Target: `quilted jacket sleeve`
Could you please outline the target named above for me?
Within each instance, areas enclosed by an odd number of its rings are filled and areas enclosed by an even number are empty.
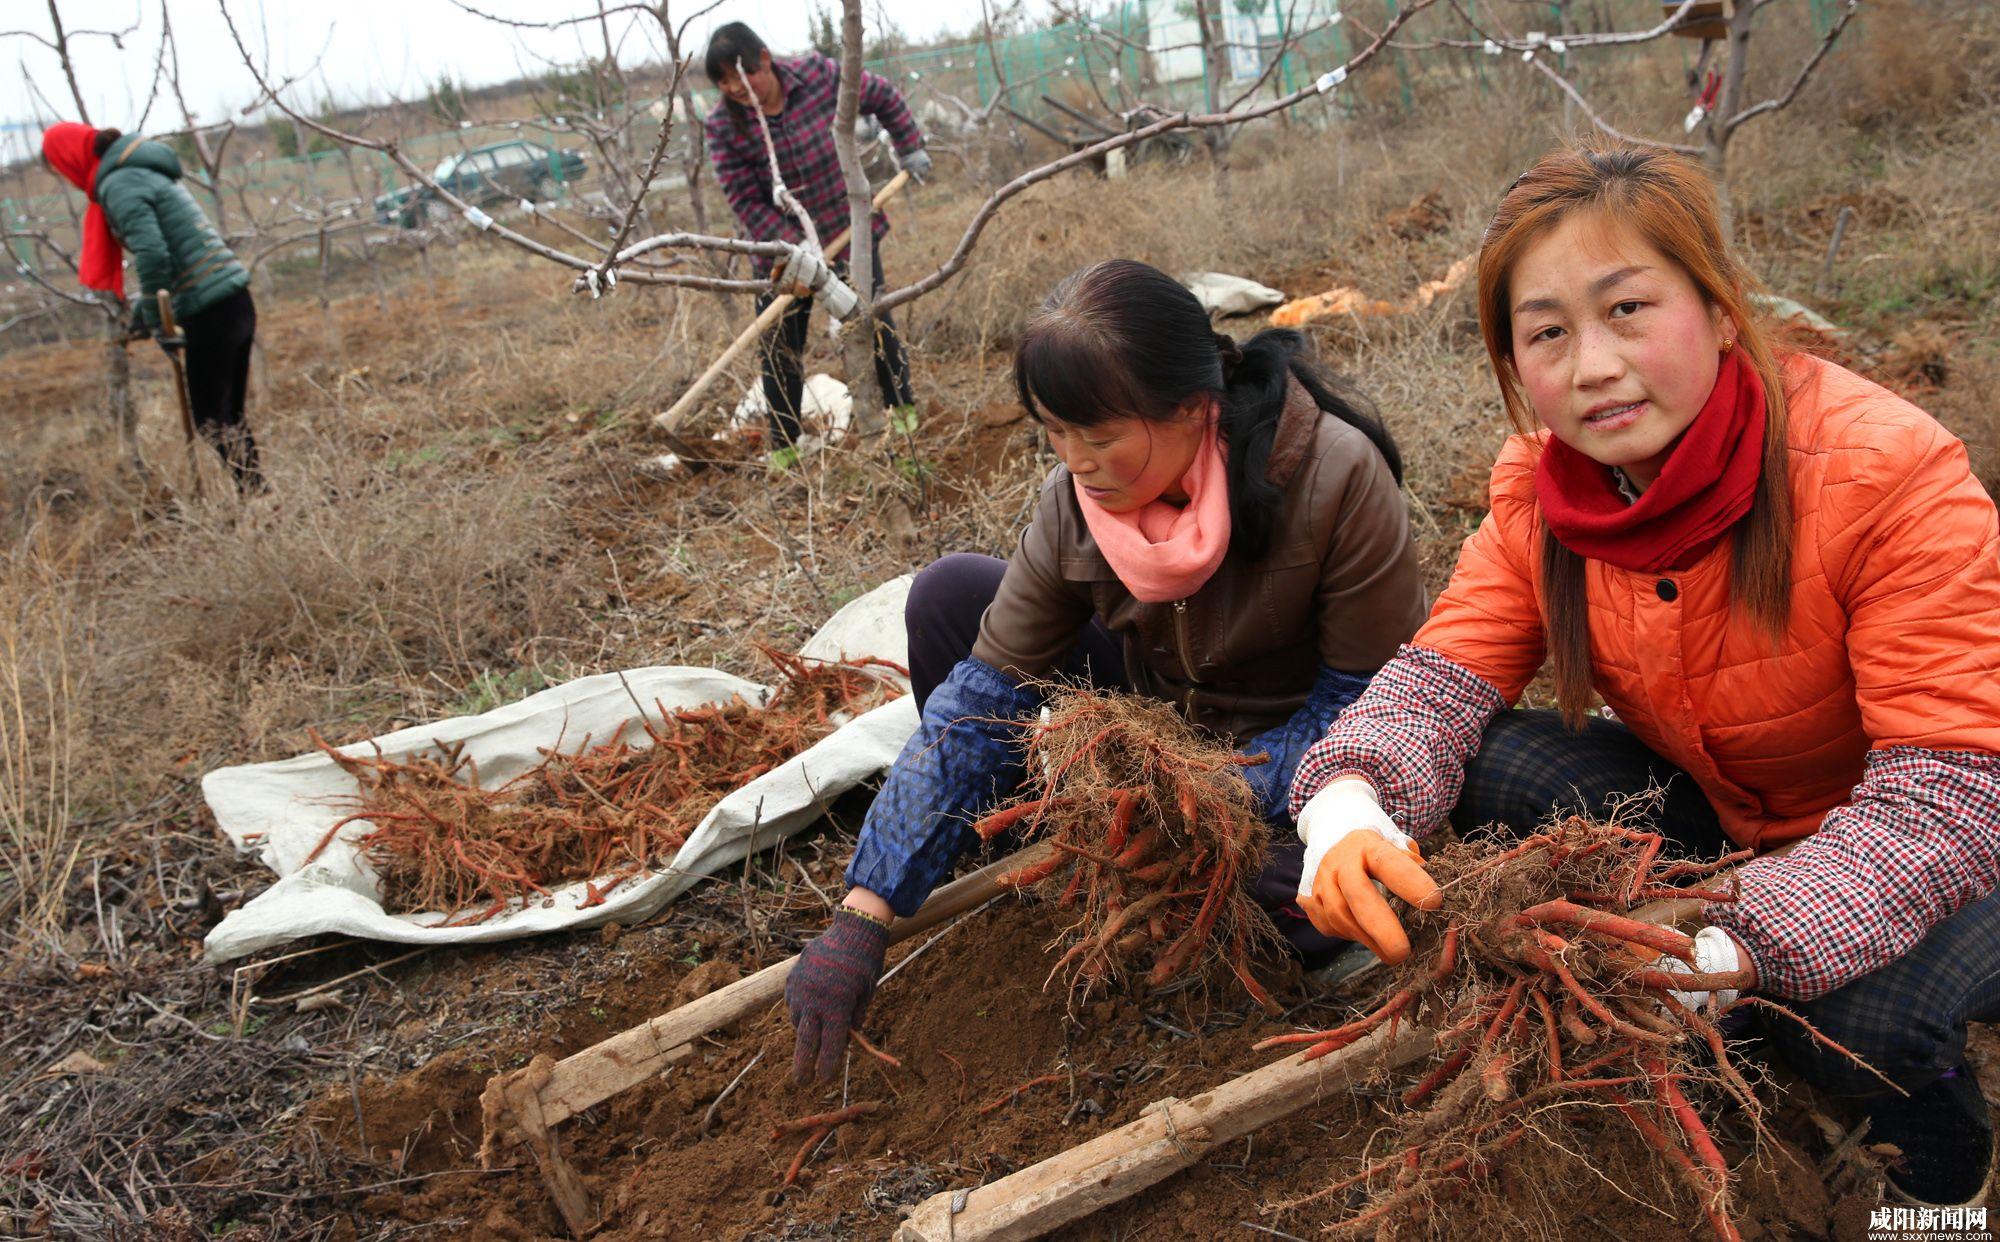
[[[845,881],[881,896],[899,917],[913,914],[976,838],[970,827],[981,812],[1012,793],[1023,777],[1019,722],[1039,707],[1040,698],[979,659],[962,660],[926,702],[917,731],[910,737],[866,815]]]
[[[132,258],[139,285],[139,295],[134,300],[136,312],[148,327],[158,328],[157,290],[173,287],[175,276],[173,254],[162,226],[157,196],[171,187],[167,179],[142,168],[120,169],[102,180],[99,201],[112,231]]]
[[[1744,870],[1740,903],[1710,906],[1710,920],[1731,930],[1752,954],[1764,990],[1805,1001],[1844,984],[1901,956],[1938,923],[2000,885],[2000,516],[1970,469],[1962,443],[1921,414],[1863,424],[1866,442],[1851,504],[1833,514],[1840,526],[1826,539],[1835,589],[1848,616],[1847,644],[1862,721],[1873,745],[1861,783],[1790,856],[1754,861]]]

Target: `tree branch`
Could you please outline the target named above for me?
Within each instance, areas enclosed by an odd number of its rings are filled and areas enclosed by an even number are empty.
[[[1665,149],[1693,157],[1701,157],[1702,149],[1691,145],[1660,141],[1626,133],[1612,126],[1597,113],[1575,87],[1538,57],[1530,56],[1529,62],[1558,86],[1578,107],[1592,124],[1607,135],[1622,142]]]
[[[933,273],[875,300],[876,313],[890,311],[939,287],[963,268],[984,230],[1003,203],[1036,184],[1120,149],[1171,131],[1236,125],[1279,112],[1330,90],[1373,59],[1390,44],[1391,37],[1414,16],[1432,6],[1437,0],[1416,0],[1400,10],[1369,45],[1340,66],[1320,76],[1313,84],[1284,96],[1247,109],[1209,114],[1173,113],[1147,125],[1079,149],[1066,156],[1022,174],[992,193],[975,213],[952,254]]]
[[[1789,105],[1797,96],[1810,77],[1828,53],[1860,6],[1863,0],[1846,0],[1845,7],[1813,52],[1801,67],[1786,91],[1780,96],[1765,100],[1741,111],[1728,119],[1724,126],[1725,132],[1733,131],[1736,127],[1757,116],[1778,111]]]
[[[1684,0],[1657,25],[1641,31],[1625,32],[1577,33],[1557,36],[1566,50],[1595,46],[1627,45],[1648,42],[1672,34],[1685,22],[1698,0]],[[1529,51],[1548,46],[1548,37],[1538,41],[1508,36],[1495,38],[1487,33],[1472,16],[1454,0],[1451,6],[1481,38],[1477,40],[1437,39],[1421,43],[1395,43],[1397,49],[1417,51],[1449,49]]]
[[[509,228],[439,184],[426,171],[409,159],[393,139],[373,139],[341,130],[293,109],[274,88],[247,48],[226,0],[218,0],[218,6],[241,58],[265,97],[291,121],[341,144],[379,152],[477,228],[527,252],[582,273],[601,271],[599,263],[545,244]],[[643,269],[617,272],[617,279],[627,282],[735,291],[744,286],[743,282],[722,282]],[[732,239],[687,235],[683,244],[692,247],[726,249],[736,244]],[[582,287],[588,288],[588,276],[584,276]]]

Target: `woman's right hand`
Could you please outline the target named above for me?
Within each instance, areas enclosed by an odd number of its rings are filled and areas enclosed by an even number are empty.
[[[1421,909],[1438,909],[1443,896],[1422,865],[1422,855],[1415,841],[1396,827],[1381,808],[1369,783],[1360,777],[1343,777],[1328,784],[1301,808],[1297,829],[1306,846],[1298,889],[1299,907],[1319,932],[1361,943],[1391,966],[1408,958],[1410,942],[1386,897],[1391,892]]]
[[[793,1080],[805,1083],[816,1068],[820,1081],[830,1081],[837,1075],[853,1028],[859,1024],[882,972],[889,935],[887,919],[877,916],[871,905],[887,914],[886,904],[873,894],[857,889],[836,913],[830,926],[803,949],[786,982],[785,998],[796,1029]]]

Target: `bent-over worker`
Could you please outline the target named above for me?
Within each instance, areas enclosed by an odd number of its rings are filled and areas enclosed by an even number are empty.
[[[705,73],[723,96],[705,121],[705,137],[717,178],[745,234],[753,240],[799,242],[807,240],[796,219],[774,203],[771,156],[763,135],[767,127],[783,181],[811,220],[823,246],[847,230],[851,213],[832,135],[841,67],[817,52],[790,59],[775,59],[762,39],[746,24],[734,21],[717,29],[706,48]],[[783,468],[797,463],[804,378],[802,359],[813,300],[809,291],[788,307],[762,344],[762,390],[768,409],[772,465]],[[932,167],[922,134],[899,91],[881,76],[865,71],[860,89],[859,113],[875,117],[890,135],[900,166],[921,183]],[[875,319],[874,356],[882,398],[899,426],[907,428],[915,414],[908,359],[888,314]],[[872,287],[879,291],[883,281],[880,244],[890,225],[879,210],[872,218]],[[760,257],[752,262],[759,276],[770,273],[771,261]],[[836,257],[831,266],[845,279],[848,264]],[[760,314],[778,294],[760,296]]]
[[[256,444],[243,415],[257,318],[246,271],[187,190],[179,158],[165,144],[75,122],[61,122],[44,133],[41,147],[47,164],[89,197],[78,264],[83,285],[124,299],[123,249],[131,252],[141,292],[133,304],[133,334],[156,336],[163,348],[183,351],[188,397],[195,426],[229,464],[239,491],[264,490]],[[160,321],[156,293],[168,289],[180,336],[167,337]]]

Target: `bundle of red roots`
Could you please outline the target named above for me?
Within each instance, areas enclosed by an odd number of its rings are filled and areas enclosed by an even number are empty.
[[[482,788],[476,764],[456,744],[404,760],[344,755],[313,733],[314,742],[361,785],[352,813],[333,825],[308,857],[310,862],[350,823],[369,825],[354,842],[377,874],[385,908],[409,912],[444,911],[447,925],[478,924],[523,899],[548,896],[553,887],[585,880],[587,907],[677,851],[719,798],[788,760],[832,731],[839,719],[877,705],[900,692],[868,666],[901,669],[882,661],[816,662],[762,647],[781,672],[780,684],[765,707],[752,707],[739,697],[723,705],[669,713],[656,701],[651,715],[634,702],[635,714],[606,744],[584,738],[576,749],[544,748],[540,765],[495,789]]]
[[[1141,974],[1157,988],[1184,977],[1228,973],[1267,1011],[1276,1006],[1249,969],[1249,954],[1257,942],[1276,934],[1246,890],[1262,864],[1269,832],[1239,767],[1256,762],[1199,733],[1166,704],[1138,697],[1063,690],[1050,697],[1046,720],[1029,730],[1026,759],[1031,791],[980,821],[975,828],[988,841],[1009,830],[1053,848],[1050,857],[1000,878],[1005,888],[1036,888],[1077,915],[1056,941],[1063,951],[1050,977],[1066,972],[1073,995]]]
[[[1428,865],[1446,897],[1441,911],[1406,915],[1414,950],[1379,1006],[1340,1028],[1265,1039],[1258,1048],[1309,1045],[1308,1058],[1326,1055],[1385,1028],[1419,1024],[1435,1034],[1434,1050],[1422,1078],[1402,1092],[1390,1155],[1307,1197],[1274,1206],[1284,1210],[1343,1192],[1363,1206],[1329,1230],[1347,1236],[1422,1228],[1440,1202],[1472,1192],[1506,1151],[1535,1134],[1559,1152],[1581,1153],[1602,1146],[1574,1128],[1608,1116],[1629,1127],[1661,1163],[1664,1184],[1686,1187],[1718,1238],[1737,1238],[1731,1215],[1731,1171],[1693,1099],[1733,1100],[1762,1137],[1764,1110],[1716,1025],[1723,1011],[1696,1012],[1668,994],[1746,987],[1748,974],[1682,975],[1659,968],[1661,954],[1693,965],[1693,941],[1677,930],[1645,920],[1645,904],[1675,899],[1733,902],[1734,890],[1713,878],[1749,853],[1707,862],[1667,861],[1658,834],[1573,818],[1517,843],[1461,842],[1448,847]],[[1804,1025],[1796,1016],[1752,996],[1731,1007],[1765,1005]]]

